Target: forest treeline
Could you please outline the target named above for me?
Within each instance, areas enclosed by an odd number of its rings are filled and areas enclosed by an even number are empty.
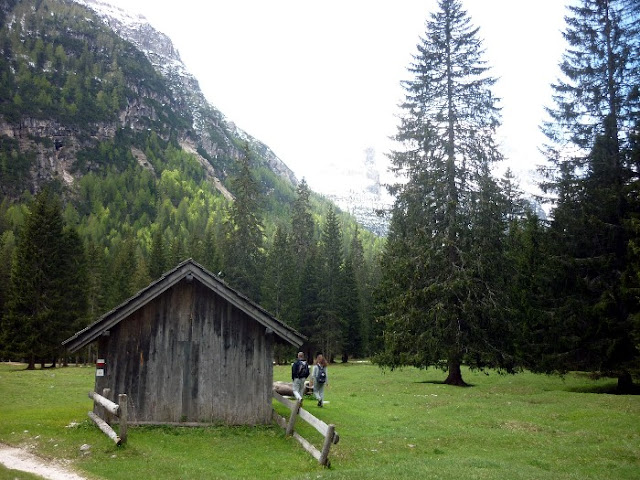
[[[173,135],[121,129],[114,138],[79,152],[75,165],[78,176],[72,189],[55,180],[36,195],[6,196],[0,207],[0,338],[3,357],[46,363],[63,354],[59,342],[190,256],[308,337],[307,355],[322,351],[332,360],[368,356],[384,368],[437,366],[448,372],[446,383],[464,386],[460,365],[515,373],[521,369],[560,374],[575,370],[616,377],[620,392],[633,391],[633,378],[640,370],[640,3],[636,0],[584,0],[567,8],[565,36],[568,46],[543,128],[547,137],[540,187],[551,204],[549,219],[539,218],[510,171],[496,177],[496,166],[504,159],[494,137],[501,121],[499,100],[492,91],[495,81],[485,60],[481,37],[460,0],[439,0],[409,67],[395,149],[389,156],[399,182],[389,187],[394,197],[388,237],[378,240],[311,192],[304,180],[295,188],[273,174],[246,144],[236,143],[242,154],[215,166],[235,199],[229,201],[214,188],[194,156],[183,151]],[[43,75],[51,75],[55,60],[64,58],[57,47],[19,41],[31,59],[22,70],[17,59],[5,53],[3,92],[14,101],[1,105],[2,115],[21,115],[16,91]],[[34,153],[20,152],[16,142],[4,136],[0,145],[2,184],[5,193],[26,180]],[[52,99],[33,97],[30,115],[72,114],[69,78],[52,76],[46,90]],[[132,95],[113,74],[111,82],[98,82],[105,106],[89,109],[105,116],[117,111],[119,95]],[[152,168],[145,168],[133,157],[131,146],[142,151]],[[66,57],[82,57],[82,51],[71,52],[63,46]],[[278,358],[288,359],[292,352],[277,351]],[[173,125],[169,112],[161,124]]]
[[[147,155],[156,167],[156,174],[132,165],[120,171],[111,166],[101,173],[84,175],[72,196],[58,183],[49,184],[41,192],[14,203],[5,199],[0,208],[0,299],[2,310],[0,337],[3,358],[18,358],[48,364],[63,357],[62,341],[137,292],[185,259],[192,258],[311,339],[309,348],[322,349],[332,357],[364,356],[369,353],[368,325],[372,322],[372,311],[366,307],[375,281],[375,258],[382,242],[370,233],[360,230],[355,221],[312,193],[304,180],[292,191],[290,203],[277,210],[265,210],[264,189],[251,165],[251,154],[247,146],[236,173],[229,181],[235,200],[229,201],[203,176],[195,157],[151,135]],[[117,151],[113,144],[101,147],[106,154]],[[291,352],[277,353],[286,357]]]

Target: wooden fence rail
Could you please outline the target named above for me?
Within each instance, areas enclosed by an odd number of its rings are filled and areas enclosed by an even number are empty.
[[[288,421],[274,410],[274,418],[279,425],[286,430],[286,435],[291,435],[302,445],[305,450],[318,460],[321,465],[329,467],[330,463],[328,458],[331,445],[339,442],[339,436],[333,424],[328,424],[317,418],[307,411],[301,408],[302,401],[298,400],[294,402],[273,391],[273,397],[292,411]],[[295,431],[295,423],[298,416],[312,426],[323,436],[324,440],[322,450],[318,449]]]
[[[118,445],[126,443],[127,437],[127,394],[118,394],[118,405],[104,396],[90,390],[88,396],[94,400],[94,404],[101,407],[98,411],[103,410],[104,419],[94,412],[88,412],[88,415],[101,430]],[[110,424],[111,416],[119,418],[119,435],[114,431]],[[102,392],[106,395],[108,392]]]

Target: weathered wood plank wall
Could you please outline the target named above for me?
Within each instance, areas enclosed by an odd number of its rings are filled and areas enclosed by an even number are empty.
[[[228,303],[198,282],[182,281],[117,325],[109,336],[100,338],[98,355],[106,360],[106,376],[96,378],[96,391],[109,387],[114,395],[125,392],[129,397],[129,417],[131,421],[174,422],[223,422],[229,424],[263,424],[271,421],[272,351],[273,335],[265,335],[265,327]]]

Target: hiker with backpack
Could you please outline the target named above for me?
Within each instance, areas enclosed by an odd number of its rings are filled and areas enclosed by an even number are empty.
[[[309,374],[309,368],[307,363],[304,359],[304,352],[299,352],[297,356],[297,360],[292,365],[292,370],[293,392],[294,397],[298,400],[302,400],[304,393],[305,385],[305,381]]]
[[[322,407],[324,400],[324,388],[328,381],[327,370],[327,362],[322,354],[318,354],[313,368],[311,382],[312,380],[313,392],[315,397],[318,401],[318,407]]]

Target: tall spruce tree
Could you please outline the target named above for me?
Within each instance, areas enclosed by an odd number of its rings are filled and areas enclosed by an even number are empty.
[[[87,313],[90,321],[94,321],[109,310],[109,298],[107,292],[106,284],[108,280],[105,250],[91,240],[87,246],[86,250],[87,266],[87,280],[85,288],[87,295]]]
[[[161,224],[157,224],[151,236],[151,247],[149,257],[149,269],[150,277],[154,280],[158,279],[167,270],[166,263],[166,254],[163,236],[163,230]]]
[[[253,175],[250,165],[250,152],[248,144],[245,144],[243,155],[239,158],[239,169],[237,177],[233,180],[233,192],[235,197],[230,209],[230,220],[227,225],[227,242],[225,256],[225,275],[229,282],[236,288],[254,300],[258,301],[260,292],[263,236],[263,227],[261,215],[260,194],[259,186]]]
[[[382,262],[381,290],[384,349],[376,358],[377,363],[393,368],[405,364],[423,368],[432,365],[448,370],[447,384],[464,385],[460,368],[463,361],[473,367],[489,365],[498,366],[511,365],[511,359],[495,353],[492,339],[504,333],[488,315],[499,307],[491,302],[502,285],[498,272],[490,266],[496,247],[484,253],[474,246],[480,228],[492,237],[485,240],[484,245],[495,245],[500,234],[501,212],[487,208],[495,195],[494,184],[488,173],[490,165],[501,158],[493,139],[500,120],[497,98],[490,92],[495,80],[489,75],[477,29],[473,27],[459,0],[439,0],[438,9],[427,22],[425,35],[409,69],[412,79],[404,82],[406,100],[401,106],[404,112],[395,138],[405,148],[391,154],[393,169],[403,180],[389,190],[396,196],[388,239]],[[483,301],[481,309],[475,304]]]
[[[507,168],[504,175],[499,181],[500,188],[506,202],[506,218],[507,222],[512,222],[526,217],[531,208],[527,201],[523,198],[523,193],[520,188],[516,177],[513,173],[510,168]]]
[[[348,257],[344,262],[341,267],[340,283],[338,292],[339,296],[340,314],[343,319],[342,344],[342,362],[346,363],[348,359],[362,354],[362,323],[361,302],[360,293],[357,282],[356,275],[352,258]]]
[[[293,260],[290,238],[282,226],[277,226],[273,242],[268,252],[265,263],[265,280],[262,287],[261,304],[278,318],[292,326],[296,320],[291,311],[295,311],[294,302],[299,298],[295,294],[295,273],[296,269]]]
[[[323,271],[322,256],[317,245],[313,244],[310,247],[303,273],[300,278],[300,315],[298,324],[294,323],[294,327],[299,328],[300,332],[310,339],[306,344],[306,350],[307,358],[313,358],[313,355],[323,348],[322,338],[324,325],[318,321],[325,314],[324,301],[322,293],[323,289]]]
[[[310,196],[310,191],[304,177],[297,187],[296,195],[291,208],[291,223],[290,248],[294,266],[292,280],[292,294],[290,316],[292,325],[300,329],[305,335],[310,336],[312,318],[308,316],[309,310],[305,304],[305,298],[313,297],[318,293],[307,290],[317,283],[313,278],[305,278],[309,274],[313,275],[315,271],[313,265],[309,265],[315,252],[315,245],[314,234],[315,226],[311,211]]]
[[[280,224],[276,229],[272,244],[268,250],[265,261],[265,270],[261,296],[261,305],[278,318],[289,325],[299,328],[300,316],[299,274],[296,268],[290,236]],[[292,347],[277,344],[274,348],[274,358],[278,363],[282,363],[294,353]]]
[[[637,190],[628,187],[636,184],[639,172],[632,160],[631,135],[640,117],[640,3],[636,0],[582,0],[578,5],[569,7],[565,36],[568,46],[560,66],[563,76],[554,87],[555,107],[548,109],[551,118],[544,127],[549,140],[546,150],[549,166],[543,187],[557,197],[551,230],[555,270],[549,294],[549,314],[547,320],[555,340],[542,342],[550,346],[545,364],[530,368],[560,372],[576,369],[617,376],[620,390],[628,389],[631,379],[630,371],[639,366],[640,351],[631,338],[633,307],[625,298],[621,281],[628,262],[629,244],[637,234],[629,226],[629,219],[638,217]]]
[[[16,245],[16,239],[14,233],[10,230],[6,230],[0,237],[0,358],[5,358],[5,347],[8,342],[3,339],[4,335],[4,330],[6,306],[10,290],[10,281],[11,277],[12,261]]]
[[[321,349],[326,357],[331,361],[342,351],[343,334],[345,325],[345,320],[341,302],[342,272],[341,268],[343,261],[342,233],[339,222],[333,207],[329,207],[322,232],[321,246],[322,272],[322,288],[321,292],[322,308],[321,316],[317,318],[314,341]]]
[[[108,274],[110,278],[107,287],[109,298],[107,304],[112,308],[134,295],[141,287],[136,281],[137,277],[136,272],[138,264],[137,242],[130,227],[127,227],[119,243],[115,244],[112,249],[112,260]]]
[[[356,341],[352,346],[352,354],[359,356],[369,356],[369,336],[371,332],[371,326],[374,316],[370,271],[369,264],[365,261],[364,250],[358,226],[356,225],[353,235],[348,256],[344,264],[350,263],[353,268],[357,290],[357,295],[359,319],[359,325],[354,325],[350,327],[357,331]]]
[[[292,205],[291,224],[292,228],[291,239],[292,246],[296,259],[296,265],[299,269],[303,268],[307,258],[308,253],[314,241],[314,221],[311,213],[310,196],[310,191],[305,179],[303,178],[296,190],[296,197]]]
[[[206,268],[216,273],[219,272],[220,264],[219,252],[217,234],[216,229],[213,222],[209,222],[205,231],[205,236],[203,246],[202,258],[197,260]]]
[[[84,244],[75,227],[66,226],[63,233],[61,258],[60,287],[64,292],[59,307],[59,316],[56,327],[50,333],[54,337],[66,339],[89,324],[88,260]],[[67,359],[63,352],[63,348],[58,344],[54,350],[54,357],[63,356],[64,367],[67,365]]]
[[[630,336],[635,345],[640,345],[640,215],[635,215],[630,218],[626,225],[629,233],[628,252],[628,259],[625,272],[623,279],[623,292],[625,303],[629,306],[629,310],[631,314],[630,321]],[[631,164],[635,165],[636,171],[640,171],[640,122],[638,122],[635,132],[631,134],[630,151],[630,160]],[[629,192],[636,192],[640,191],[640,178],[637,178],[628,185]],[[640,197],[630,195],[632,199],[630,208],[634,211],[640,211]]]
[[[64,230],[60,199],[48,188],[36,196],[18,243],[12,270],[10,292],[7,304],[7,313],[3,336],[8,343],[7,350],[14,355],[27,359],[29,369],[34,369],[36,361],[55,360],[61,350],[61,342],[86,321],[87,297],[84,287],[86,283],[86,264],[84,248],[77,233],[72,229]]]

